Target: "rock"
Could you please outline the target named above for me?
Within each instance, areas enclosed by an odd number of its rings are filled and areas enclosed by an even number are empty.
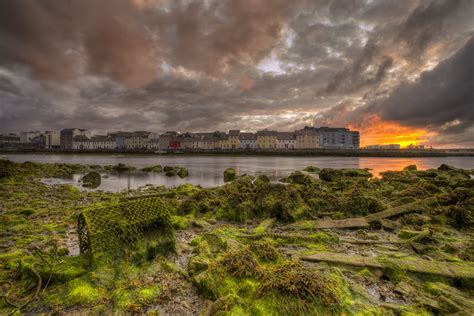
[[[149,166],[142,169],[141,170],[145,172],[161,172],[163,171],[163,167],[162,169],[161,165],[156,165],[152,166]]]
[[[195,227],[205,229],[210,228],[211,224],[210,224],[206,221],[202,219],[195,219],[193,222],[193,224]]]
[[[199,272],[203,271],[207,269],[209,265],[209,260],[200,256],[193,256],[195,257],[191,257],[188,263],[188,271],[190,275],[193,275]]]
[[[224,172],[224,180],[225,182],[229,182],[235,180],[236,176],[236,170],[233,168],[227,168]]]
[[[210,233],[210,232],[202,235],[202,239],[205,240],[208,244],[211,251],[212,252],[221,252],[226,250],[227,248],[227,242],[215,233]]]
[[[303,171],[312,173],[316,173],[320,171],[320,168],[312,166],[308,166],[304,168]]]
[[[415,291],[415,289],[409,284],[403,281],[401,281],[395,286],[394,291],[400,294],[405,296],[409,295]]]
[[[330,182],[334,182],[340,180],[343,176],[343,174],[341,170],[329,168],[324,168],[320,171],[319,176],[319,178],[324,181]]]
[[[187,177],[188,175],[189,174],[187,169],[183,167],[179,168],[179,169],[177,173],[177,175],[181,178]]]
[[[403,170],[408,171],[416,171],[417,169],[417,167],[414,163],[413,165],[409,165],[404,168]]]
[[[97,172],[93,171],[88,173],[82,178],[83,183],[83,187],[92,188],[97,188],[101,183],[101,175]]]
[[[403,229],[404,230],[400,230],[397,235],[398,235],[399,238],[404,239],[409,239],[414,237],[420,234],[421,232],[419,231],[415,231]]]
[[[443,171],[451,171],[456,170],[458,169],[454,167],[446,164],[441,164],[439,168],[438,166],[438,170]]]

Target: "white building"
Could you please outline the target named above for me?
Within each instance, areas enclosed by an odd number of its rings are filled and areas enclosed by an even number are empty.
[[[277,137],[277,149],[292,149],[296,148],[296,140],[295,133],[293,132],[278,132]]]
[[[245,149],[256,149],[257,147],[257,138],[255,134],[253,133],[240,133],[239,137],[240,147],[240,148]]]

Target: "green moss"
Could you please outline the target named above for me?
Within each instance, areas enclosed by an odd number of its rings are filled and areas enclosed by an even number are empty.
[[[88,173],[82,178],[83,186],[83,187],[92,188],[97,188],[101,183],[101,176],[98,172],[94,171],[92,171]]]
[[[334,276],[323,275],[320,271],[304,266],[296,262],[288,261],[276,266],[265,273],[262,283],[258,291],[260,298],[266,294],[278,293],[283,298],[282,302],[290,302],[298,305],[291,307],[305,313],[311,311],[313,306],[323,307],[327,312],[332,314],[341,309],[342,305],[342,296],[338,287],[339,285]],[[290,299],[286,301],[284,298]]]
[[[163,171],[163,169],[161,165],[156,165],[152,166],[148,166],[141,169],[142,171],[147,172],[154,172],[159,173]]]
[[[66,302],[68,306],[77,305],[90,305],[98,303],[105,299],[105,291],[85,281],[81,280],[75,280],[70,282],[69,283],[69,291],[66,297]]]
[[[183,230],[189,228],[191,221],[190,219],[182,216],[173,216],[172,215],[171,220],[173,227],[174,228],[178,230]]]
[[[180,167],[177,173],[177,175],[181,178],[187,177],[188,175],[189,174],[187,169],[183,167]]]
[[[409,165],[403,168],[405,169],[402,170],[409,171],[416,171],[417,169],[417,167],[414,163],[413,165]]]
[[[257,227],[252,230],[253,233],[259,234],[267,232],[272,226],[274,224],[275,220],[274,218],[268,218],[270,219],[266,219],[260,223]]]
[[[233,168],[227,168],[224,172],[224,180],[225,182],[229,182],[235,180],[236,176],[236,170]]]
[[[304,168],[303,171],[312,173],[316,173],[320,171],[321,170],[317,167],[312,166],[308,166]]]
[[[116,164],[118,165],[108,165],[104,167],[104,169],[109,171],[121,173],[119,172],[127,172],[136,170],[137,169],[133,166],[131,166],[121,163]]]

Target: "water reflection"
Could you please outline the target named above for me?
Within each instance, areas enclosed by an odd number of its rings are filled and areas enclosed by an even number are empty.
[[[274,179],[287,175],[293,171],[312,165],[321,168],[369,168],[374,175],[378,175],[381,171],[392,170],[400,170],[411,164],[416,164],[419,169],[436,168],[443,163],[466,169],[474,169],[474,157],[446,157],[412,158],[344,157],[287,157],[247,156],[182,156],[132,155],[119,157],[111,155],[89,155],[29,154],[8,155],[9,159],[19,162],[30,161],[42,163],[51,163],[55,162],[108,165],[122,163],[141,168],[152,165],[173,166],[181,166],[187,168],[190,176],[182,179],[178,177],[167,177],[162,173],[150,173],[136,172],[120,174],[110,174],[103,178],[99,190],[116,191],[127,189],[133,189],[147,184],[173,186],[189,183],[199,184],[207,188],[223,184],[223,171],[230,166],[236,169],[238,175],[262,173]],[[65,179],[63,183],[78,183],[81,175],[75,175],[70,179]],[[49,179],[48,184],[56,181]]]

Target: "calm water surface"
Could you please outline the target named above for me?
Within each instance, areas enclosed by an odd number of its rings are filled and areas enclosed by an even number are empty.
[[[378,175],[381,171],[394,170],[400,170],[407,165],[416,164],[419,169],[435,168],[444,163],[460,168],[474,169],[474,157],[440,157],[418,158],[391,158],[369,157],[278,157],[256,156],[183,156],[133,155],[89,155],[83,154],[79,155],[45,154],[10,154],[6,157],[13,161],[20,162],[29,161],[41,163],[70,163],[108,165],[122,163],[140,168],[151,165],[174,166],[181,166],[187,168],[190,176],[182,179],[178,177],[167,177],[162,173],[153,173],[133,172],[129,174],[107,174],[102,180],[101,186],[97,189],[109,191],[118,191],[126,189],[133,189],[147,184],[171,186],[175,186],[187,183],[199,184],[205,187],[217,186],[223,184],[223,171],[227,168],[232,167],[236,169],[238,174],[254,174],[262,173],[272,178],[278,178],[310,165],[322,168],[328,167],[333,168],[369,168],[374,175]],[[69,179],[46,179],[45,181],[52,184],[59,183],[69,183],[77,185],[81,175],[75,175]]]

